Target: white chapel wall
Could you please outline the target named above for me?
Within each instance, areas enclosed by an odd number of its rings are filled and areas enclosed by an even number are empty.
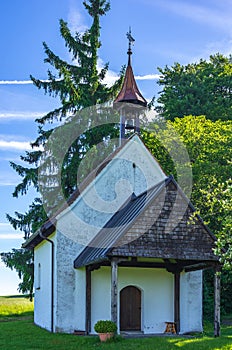
[[[195,272],[183,273],[181,274],[180,285],[180,298],[181,302],[180,307],[180,333],[193,332],[202,332],[203,328],[202,322],[203,316],[203,308],[202,304],[203,302],[202,298],[203,294],[202,289],[203,285],[202,284],[202,271],[193,271]]]
[[[138,195],[161,181],[166,177],[161,168],[142,143],[138,136],[134,136],[106,167],[100,173],[95,179],[83,192],[72,205],[58,216],[58,229],[68,237],[84,246],[92,239],[129,197],[133,192]]]
[[[35,248],[34,253],[34,263],[35,267],[34,272],[35,273],[34,280],[35,297],[34,300],[34,322],[41,327],[51,331],[51,294],[52,280],[51,257],[51,244],[46,241],[44,241]],[[48,237],[56,242],[55,236]]]
[[[120,292],[124,287],[132,285],[140,289],[142,293],[142,303],[141,318],[142,330],[145,334],[154,333],[163,333],[165,329],[165,321],[173,320],[174,307],[173,294],[173,275],[162,269],[123,268],[118,268],[118,320],[120,323]],[[91,323],[92,327],[91,332],[94,333],[94,324],[100,319],[111,319],[111,271],[110,267],[101,267],[100,269],[92,272],[92,290],[93,292],[91,304],[92,308],[91,312],[92,316]],[[120,329],[120,325],[118,322],[118,329]]]
[[[74,261],[81,246],[76,242],[59,232],[58,227],[57,228],[57,243],[56,266],[56,284],[55,289],[56,293],[55,308],[56,310],[55,315],[55,331],[58,332],[72,333],[77,327],[78,318],[83,317],[78,311],[77,313],[76,303],[83,302],[79,298],[78,287],[82,286],[84,289],[85,285],[85,281],[83,277],[83,273],[81,271],[77,272],[74,268]]]
[[[77,295],[81,285],[85,290],[83,275],[76,272],[73,266],[75,259],[78,255],[128,198],[134,192],[138,195],[165,178],[164,172],[136,135],[100,173],[96,178],[83,192],[72,205],[60,214],[57,218],[57,259],[56,312],[56,319],[55,323],[56,331],[63,332],[72,332],[74,329],[83,327],[83,322],[80,321],[80,312],[82,312],[77,304],[79,300]],[[82,318],[86,318],[83,313]]]

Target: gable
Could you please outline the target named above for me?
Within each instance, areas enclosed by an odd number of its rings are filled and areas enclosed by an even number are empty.
[[[91,203],[91,207],[98,210],[99,209],[105,212],[110,211],[114,214],[133,192],[138,195],[155,185],[166,178],[166,176],[158,163],[145,146],[138,135],[134,134],[122,147],[117,148],[115,152],[110,155],[94,170],[89,174],[79,187],[76,196],[74,194],[67,210],[62,211],[59,217],[63,215],[68,211],[73,209],[78,203],[78,201],[83,201],[87,203]]]
[[[126,141],[122,146],[118,148],[110,155],[93,171],[89,174],[65,204],[55,215],[51,221],[42,226],[43,236],[47,236],[51,234],[50,230],[55,230],[78,242],[82,245],[88,244],[93,238],[118,210],[132,193],[138,195],[165,179],[166,176],[156,160],[147,149],[137,134],[134,134],[131,138]],[[24,245],[24,247],[33,248],[43,240],[38,231]],[[56,222],[56,227],[54,228],[53,222]]]
[[[78,267],[109,259],[115,256],[119,257],[142,258],[151,258],[173,260],[193,260],[197,262],[208,261],[217,261],[218,259],[213,252],[215,238],[204,224],[199,216],[195,216],[194,220],[190,221],[194,208],[171,176],[146,192],[137,197],[131,198],[120,211],[116,213],[112,219],[107,224],[84,251],[78,256],[73,266]]]

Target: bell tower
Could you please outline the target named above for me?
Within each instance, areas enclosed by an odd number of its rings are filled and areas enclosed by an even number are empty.
[[[124,140],[130,135],[135,132],[140,133],[140,124],[139,117],[144,110],[145,110],[147,106],[147,102],[140,92],[137,85],[135,80],[131,63],[132,50],[131,47],[135,40],[133,38],[131,34],[131,29],[128,30],[127,37],[129,42],[128,53],[128,63],[122,88],[114,102],[114,106],[120,113],[120,146]]]

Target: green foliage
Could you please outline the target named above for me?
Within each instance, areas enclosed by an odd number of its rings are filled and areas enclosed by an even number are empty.
[[[204,319],[208,320],[212,322],[214,318],[214,286],[212,282],[214,279],[214,272],[211,270],[205,270],[204,273],[204,282],[203,286],[204,288],[203,297],[204,295],[203,304],[203,309]],[[232,306],[231,302],[232,294],[232,270],[223,270],[221,274],[221,317],[223,318],[227,315],[232,315]]]
[[[209,222],[210,227],[214,227],[214,231],[217,237],[217,246],[215,250],[216,254],[220,256],[221,262],[226,269],[232,269],[231,261],[232,263],[232,219],[231,215],[232,211],[232,178],[222,183],[218,183],[214,182],[215,187],[211,186],[211,188],[201,189],[201,196],[205,202],[204,210],[208,212],[207,213],[206,217]]]
[[[60,33],[68,50],[72,56],[72,63],[64,61],[51,50],[45,42],[44,47],[46,56],[45,60],[53,69],[48,71],[48,78],[45,82],[31,76],[32,81],[38,89],[43,89],[45,93],[60,100],[61,107],[57,108],[41,118],[37,119],[39,126],[37,139],[32,144],[32,148],[44,147],[52,133],[59,125],[55,128],[51,128],[45,124],[50,124],[55,122],[70,123],[73,128],[73,117],[76,121],[75,127],[89,129],[85,134],[79,135],[68,148],[66,153],[62,162],[62,183],[60,184],[55,171],[57,164],[54,158],[49,160],[49,180],[47,176],[41,176],[38,180],[38,171],[41,166],[41,160],[44,156],[43,152],[34,150],[21,157],[23,161],[29,164],[29,168],[18,165],[12,162],[11,165],[15,170],[23,179],[21,183],[17,185],[13,194],[16,197],[27,194],[29,188],[32,186],[39,192],[41,187],[49,181],[50,194],[50,203],[47,203],[47,212],[49,205],[53,211],[58,205],[56,193],[52,194],[53,190],[56,191],[57,184],[61,185],[65,198],[68,198],[76,188],[76,174],[79,166],[86,153],[95,145],[109,138],[114,138],[118,131],[114,124],[112,125],[106,122],[103,126],[93,130],[89,118],[79,111],[87,107],[102,103],[114,98],[119,90],[123,79],[124,69],[122,69],[119,79],[111,87],[107,87],[103,81],[109,68],[107,63],[99,72],[97,68],[98,50],[101,45],[99,40],[100,34],[100,16],[105,15],[110,7],[109,2],[105,0],[93,0],[84,2],[84,6],[92,18],[92,26],[83,33],[78,33],[72,34],[64,20],[60,20]],[[47,219],[45,215],[40,215],[43,210],[38,208],[39,204],[37,199],[36,205],[32,204],[28,213],[24,214],[16,213],[16,219],[8,217],[15,227],[22,228],[22,221],[27,222],[33,221],[39,217],[44,221]],[[60,150],[67,141],[63,132],[61,131],[60,145],[56,145]],[[34,227],[32,227],[31,233],[35,232]],[[28,232],[24,234],[28,236]]]
[[[98,333],[115,333],[117,330],[117,326],[113,321],[107,320],[100,320],[96,322],[94,326],[94,330]]]
[[[159,68],[159,72],[161,73],[161,77],[157,83],[163,88],[157,101],[160,105],[157,107],[157,111],[163,115],[166,119],[174,121],[176,117],[181,118],[188,115],[204,115],[209,119],[214,121],[219,119],[224,120],[232,120],[232,62],[231,57],[226,57],[220,54],[210,56],[209,61],[201,59],[198,63],[194,63],[183,65],[176,63],[172,67]]]
[[[201,184],[201,187],[206,186],[214,177],[217,182],[226,181],[232,170],[232,165],[230,161],[232,156],[232,121],[221,121],[219,120],[214,122],[208,119],[204,116],[200,116],[196,117],[191,115],[183,118],[176,118],[172,124],[174,128],[179,135],[181,140],[186,147],[189,155],[193,171],[194,181],[197,184]]]
[[[114,98],[120,89],[123,80],[124,68],[121,72],[119,78],[110,88],[103,82],[108,69],[108,62],[99,72],[97,67],[98,51],[101,45],[100,39],[100,17],[106,14],[110,7],[109,2],[105,0],[90,0],[83,3],[92,20],[92,25],[83,33],[71,33],[66,22],[60,19],[60,33],[72,58],[71,62],[67,62],[54,53],[45,42],[43,44],[46,57],[44,61],[51,66],[48,72],[48,79],[43,81],[31,76],[34,85],[49,95],[60,100],[60,106],[41,118],[37,119],[38,127],[38,137],[32,144],[32,150],[21,156],[21,160],[27,163],[28,167],[10,162],[13,169],[22,177],[22,181],[16,186],[13,196],[26,195],[32,186],[39,194],[32,203],[26,213],[15,212],[15,217],[7,216],[9,221],[15,229],[19,229],[24,232],[25,240],[38,229],[48,218],[47,214],[53,213],[60,204],[57,194],[57,184],[61,187],[65,198],[69,197],[77,187],[76,179],[78,167],[86,154],[94,144],[101,143],[108,147],[106,140],[115,137],[118,131],[114,124],[104,125],[97,130],[92,130],[80,135],[68,148],[67,152],[62,160],[61,168],[62,180],[60,184],[57,172],[57,161],[54,157],[43,163],[44,152],[40,151],[38,147],[45,148],[47,143],[53,132],[59,128],[60,123],[73,126],[72,117],[76,119],[76,128],[85,125],[87,130],[93,128],[88,118],[84,118],[80,111],[87,107],[102,103]],[[31,263],[32,255],[21,250],[14,250],[10,253],[3,254],[2,258],[8,267],[16,269],[23,280],[19,287],[21,291],[32,293],[32,287],[33,279],[32,270],[27,268]],[[49,166],[44,171],[43,176],[38,177],[40,164]],[[66,137],[61,133],[57,153],[64,145],[61,139]],[[41,188],[46,188],[46,198],[41,199]],[[56,127],[51,128],[50,124],[57,122]],[[86,169],[87,174],[90,169]],[[23,264],[22,259],[25,259]]]
[[[191,161],[193,176],[193,184],[192,199],[194,204],[200,212],[204,220],[218,239],[216,253],[220,255],[224,267],[231,268],[232,248],[232,239],[231,232],[232,224],[231,220],[232,204],[232,184],[230,176],[232,172],[232,121],[221,121],[219,120],[214,122],[201,116],[197,117],[189,116],[181,119],[176,118],[172,125],[179,134],[181,139],[186,147]],[[225,247],[226,251],[222,251]]]
[[[176,178],[176,171],[174,163],[168,149],[164,146],[163,141],[164,134],[157,124],[153,124],[152,127],[153,131],[151,132],[145,131],[147,130],[142,130],[142,132],[141,136],[143,141],[148,149],[157,160],[162,167],[163,171],[167,174],[171,174],[175,176]]]
[[[29,210],[24,214],[18,212],[14,212],[16,217],[11,217],[11,216],[7,214],[6,216],[8,220],[15,230],[18,229],[23,232],[24,232],[24,238],[25,240],[29,238],[32,232],[36,232],[37,229],[43,224],[47,217],[43,206],[41,198],[35,198],[33,202],[29,207]]]
[[[231,217],[232,209],[232,181],[231,177],[232,171],[232,121],[212,121],[202,116],[187,116],[183,118],[175,118],[174,122],[168,121],[163,129],[159,127],[157,132],[147,133],[143,133],[143,138],[148,148],[155,156],[167,174],[173,174],[176,178],[177,174],[176,166],[178,162],[174,162],[170,156],[170,147],[176,148],[180,155],[180,162],[183,157],[180,149],[176,140],[176,135],[173,131],[173,128],[177,134],[179,139],[185,147],[189,156],[190,164],[183,164],[188,167],[190,165],[192,169],[193,179],[193,185],[191,199],[194,205],[197,209],[205,222],[217,237],[217,246],[215,251],[220,257],[222,263],[226,269],[231,269],[232,249],[232,221]],[[213,277],[212,273],[204,272],[204,315],[208,318],[212,318],[213,303],[214,297]],[[232,276],[231,271],[222,271],[222,285],[221,300],[223,313],[231,312],[230,303],[232,296],[231,290]],[[174,144],[172,142],[174,134]],[[155,124],[153,128],[155,131]]]
[[[29,292],[30,300],[32,300],[33,292],[33,280],[34,272],[33,255],[32,251],[23,249],[13,249],[12,252],[5,253],[1,253],[1,256],[2,260],[6,265],[8,267],[12,270],[15,269],[18,274],[19,278],[23,281],[19,284],[18,289],[21,292],[25,294]]]

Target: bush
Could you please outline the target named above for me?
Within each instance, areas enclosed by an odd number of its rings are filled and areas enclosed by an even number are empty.
[[[113,321],[107,320],[98,320],[94,326],[94,330],[98,333],[115,333],[117,330],[117,326]]]

